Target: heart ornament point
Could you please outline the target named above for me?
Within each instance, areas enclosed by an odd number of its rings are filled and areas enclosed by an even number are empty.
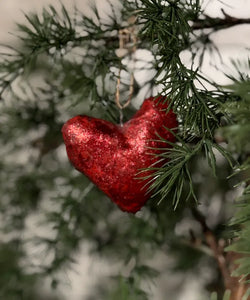
[[[145,185],[147,180],[139,179],[153,173],[149,171],[144,171],[138,175],[141,169],[149,168],[152,164],[159,166],[163,163],[155,154],[159,153],[162,147],[171,147],[167,144],[159,141],[159,136],[170,142],[175,142],[175,138],[173,134],[165,128],[173,129],[178,126],[176,116],[172,110],[166,113],[167,105],[163,96],[157,98],[151,97],[144,101],[141,107],[133,117],[122,126],[100,119],[82,115],[76,116],[71,119],[64,124],[62,131],[68,157],[71,162],[76,169],[84,174],[94,183],[114,202],[119,206],[121,210],[133,213],[137,212],[146,202],[150,196]]]

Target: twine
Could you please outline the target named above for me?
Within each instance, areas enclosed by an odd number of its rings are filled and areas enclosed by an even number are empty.
[[[124,49],[129,51],[131,56],[133,56],[133,55],[136,50],[136,44],[137,40],[136,36],[134,32],[135,28],[132,26],[127,28],[119,30],[119,50],[124,50]],[[115,97],[115,102],[120,111],[120,122],[122,126],[122,121],[123,115],[122,110],[128,106],[131,103],[132,97],[134,90],[134,76],[133,71],[130,76],[129,93],[128,100],[123,104],[121,104],[120,99],[120,95],[121,73],[121,67],[118,72]],[[130,24],[134,24],[136,20],[135,16],[134,18],[129,21]],[[131,40],[132,42],[132,49],[129,44]],[[135,63],[135,61],[133,57],[133,66]]]

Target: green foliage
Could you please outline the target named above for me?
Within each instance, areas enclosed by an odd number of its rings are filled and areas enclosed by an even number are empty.
[[[202,82],[209,81],[201,75],[198,70],[188,69],[181,61],[180,54],[183,49],[189,49],[194,59],[194,54],[188,42],[193,34],[189,21],[195,21],[201,12],[198,0],[185,3],[170,1],[166,6],[160,1],[142,1],[142,3],[131,4],[131,8],[137,9],[138,21],[140,27],[138,47],[149,47],[147,41],[151,40],[150,47],[158,46],[153,52],[155,59],[152,70],[157,71],[154,81],[154,85],[163,84],[163,91],[170,100],[170,106],[178,113],[179,123],[179,136],[188,141],[187,145],[175,146],[169,158],[174,162],[178,160],[180,164],[170,162],[156,173],[156,179],[150,189],[155,188],[155,193],[161,195],[160,201],[173,192],[173,205],[178,204],[184,185],[189,187],[187,198],[191,196],[195,198],[188,164],[191,158],[197,153],[205,150],[205,155],[212,170],[215,174],[215,157],[213,151],[213,139],[214,131],[220,126],[221,115],[220,105],[232,97],[230,93],[220,90],[213,84],[216,90],[208,90]],[[94,19],[79,14],[80,21],[72,23],[63,5],[61,15],[52,7],[43,11],[42,19],[35,16],[26,16],[30,26],[18,25],[24,34],[21,38],[26,48],[25,52],[18,52],[12,59],[6,58],[0,67],[4,72],[14,64],[16,72],[11,71],[13,77],[7,80],[3,76],[2,93],[7,87],[11,87],[14,80],[21,76],[20,69],[24,72],[25,68],[29,64],[25,62],[24,57],[34,62],[41,53],[53,58],[53,64],[57,66],[52,73],[52,79],[57,78],[56,87],[61,94],[61,98],[69,99],[74,103],[79,103],[83,99],[89,100],[93,108],[101,104],[108,110],[108,117],[112,120],[118,120],[118,114],[114,104],[115,85],[116,75],[112,69],[121,67],[125,69],[121,61],[114,53],[118,46],[118,38],[113,35],[114,30],[121,29],[121,20],[114,12],[108,21],[102,20],[97,9],[93,8]],[[204,139],[204,148],[197,146],[190,148],[189,144],[195,138]],[[229,158],[230,154],[219,146],[214,146],[220,150],[222,154]],[[79,46],[87,52],[83,56],[78,54]],[[198,90],[195,83],[200,83],[203,88]],[[73,59],[64,54],[73,54]],[[80,35],[79,26],[84,35]],[[179,171],[183,176],[178,176]],[[76,55],[81,57],[76,59]]]
[[[75,29],[74,28],[75,24],[71,20],[64,6],[61,7],[61,17],[54,7],[50,5],[48,9],[43,9],[42,17],[40,18],[35,14],[25,15],[29,25],[18,24],[18,28],[24,35],[19,37],[27,48],[32,54],[37,54],[48,51],[52,48],[55,47],[56,50],[60,50],[66,47],[68,42],[76,39],[77,38]]]
[[[232,293],[228,290],[227,290],[224,295],[222,300],[229,300],[230,299],[230,295]],[[218,300],[217,293],[215,292],[211,294],[211,296],[210,300]]]
[[[227,290],[224,295],[222,300],[229,300],[230,298],[231,292],[228,290]],[[241,299],[242,300],[247,300],[250,295],[250,288],[243,296]],[[211,296],[210,300],[218,300],[218,296],[216,292],[213,292],[211,295]]]
[[[217,88],[216,84],[203,77],[199,71],[199,66],[188,68],[183,64],[180,54],[185,48],[192,56],[193,61],[200,52],[194,51],[195,45],[191,43],[195,35],[189,21],[195,21],[202,15],[199,1],[188,1],[184,2],[178,1],[167,1],[168,4],[164,4],[163,1],[142,1],[143,5],[138,8],[141,21],[143,26],[140,32],[142,40],[151,40],[151,46],[154,50],[156,74],[154,80],[156,85],[162,84],[164,93],[170,101],[170,105],[178,112],[181,128],[181,133],[185,137],[190,136],[195,136],[212,138],[215,129],[219,127],[221,115],[219,111],[220,105],[231,95]],[[206,84],[208,83],[216,89],[207,89]],[[197,88],[198,84],[203,88]]]
[[[151,37],[151,43],[158,45],[162,54],[166,51],[168,53],[172,52],[172,56],[178,56],[181,50],[182,50],[189,46],[189,39],[191,31],[191,28],[188,22],[196,19],[200,11],[200,6],[199,1],[182,2],[178,1],[168,1],[167,5],[162,2],[164,1],[157,1],[143,0],[141,5],[139,3],[139,13],[143,20],[142,21],[143,26],[141,30],[142,35]]]
[[[167,197],[170,192],[173,192],[172,199],[175,209],[178,204],[183,193],[183,190],[185,187],[186,182],[188,182],[188,189],[189,191],[185,198],[189,199],[192,195],[195,199],[195,194],[193,190],[192,178],[190,172],[188,168],[187,162],[198,152],[201,146],[201,143],[197,144],[193,149],[182,143],[181,145],[175,144],[170,145],[174,147],[169,151],[159,154],[159,158],[166,160],[166,163],[162,167],[158,168],[149,168],[154,170],[153,176],[153,180],[149,181],[150,186],[149,189],[151,190],[155,190],[154,196],[160,193],[160,202]],[[168,144],[170,142],[165,142]]]
[[[228,103],[225,108],[229,114],[231,114],[233,120],[233,124],[223,129],[223,133],[228,139],[230,147],[235,151],[240,154],[242,163],[236,171],[236,173],[240,175],[244,189],[241,196],[236,199],[236,205],[238,208],[230,224],[239,228],[239,229],[235,234],[235,240],[232,245],[228,247],[228,251],[234,251],[241,254],[241,258],[237,259],[235,263],[239,266],[233,273],[234,276],[243,276],[247,281],[250,274],[250,243],[249,239],[250,233],[250,188],[249,184],[250,176],[250,159],[249,155],[250,147],[249,141],[250,133],[250,110],[249,112],[250,102],[249,94],[250,90],[250,83],[249,78],[240,73],[240,79],[234,79],[234,84],[229,87],[234,93],[240,97],[240,101],[233,103]]]
[[[248,152],[250,148],[249,133],[249,126],[250,112],[248,108],[250,107],[250,80],[246,78],[236,82],[232,85],[227,87],[227,88],[231,89],[234,93],[240,97],[240,101],[228,103],[225,108],[226,112],[233,117],[233,124],[230,126],[223,129],[223,133],[229,142],[229,143],[234,150],[240,152]]]
[[[90,100],[92,106],[101,104],[110,111],[112,118],[117,118],[114,115],[114,104],[109,91],[115,92],[115,85],[116,75],[112,69],[122,67],[120,60],[116,55],[114,50],[118,48],[118,37],[112,33],[123,27],[119,25],[122,21],[114,15],[107,21],[100,18],[98,10],[94,8],[93,12],[97,21],[93,21],[93,18],[87,17],[80,12],[76,10],[77,20],[70,18],[64,6],[61,7],[61,12],[57,12],[52,5],[48,9],[44,9],[41,18],[35,14],[26,16],[29,25],[18,25],[19,29],[22,33],[19,37],[24,47],[22,50],[16,50],[10,47],[6,47],[6,50],[1,53],[0,70],[0,93],[4,100],[4,92],[12,91],[14,83],[25,76],[26,80],[35,68],[41,64],[45,70],[54,70],[48,74],[47,81],[52,82],[61,89],[62,96],[66,93],[73,103],[79,103],[83,99]],[[100,81],[101,87],[97,88]],[[108,84],[112,80],[114,84]]]
[[[122,265],[112,279],[112,289],[101,287],[108,299],[150,299],[143,287],[144,282],[158,275],[159,271],[149,266],[148,259],[167,252],[175,261],[170,271],[202,274],[201,264],[214,268],[204,244],[201,227],[192,216],[191,209],[199,202],[208,207],[214,198],[219,198],[216,203],[221,207],[227,204],[227,194],[232,192],[232,183],[226,180],[234,163],[233,156],[242,164],[240,169],[246,171],[250,164],[247,160],[249,135],[249,78],[243,76],[232,86],[223,88],[207,79],[200,71],[203,55],[208,43],[201,32],[196,31],[193,24],[206,16],[203,12],[199,1],[173,1],[143,0],[109,4],[109,13],[105,16],[94,6],[90,17],[77,10],[71,16],[63,5],[57,12],[53,6],[44,9],[42,15],[26,14],[28,25],[18,24],[20,44],[18,50],[3,46],[0,61],[0,116],[1,152],[4,159],[0,164],[1,214],[1,235],[9,242],[0,244],[0,268],[5,277],[0,277],[1,288],[0,297],[9,300],[38,298],[35,290],[42,277],[49,278],[53,289],[60,284],[60,274],[74,267],[76,256],[83,242],[89,241],[92,253],[111,258],[111,262],[122,260]],[[137,49],[149,51],[154,59],[139,71],[152,73],[143,85],[135,81],[134,98],[148,97],[145,86],[150,93],[156,90],[167,97],[170,106],[178,116],[177,142],[169,149],[169,142],[157,137],[167,146],[158,158],[167,161],[159,168],[152,166],[154,174],[148,187],[154,195],[142,212],[134,216],[122,213],[82,175],[73,170],[67,160],[60,131],[64,122],[73,115],[81,113],[91,114],[118,122],[119,113],[114,100],[118,70],[122,69],[125,78],[131,73],[128,67],[129,55],[121,58],[116,55],[116,50],[119,46],[118,30],[129,28],[128,17],[137,16],[135,25],[138,30]],[[249,191],[247,186],[240,201],[241,208],[233,221],[236,226],[243,224],[243,230],[239,232],[239,240],[232,247],[237,252],[249,252],[249,207],[248,203]],[[226,234],[222,228],[228,218],[228,210],[222,209],[212,221],[215,235]],[[215,139],[215,134],[225,123],[232,126],[223,128],[223,135],[230,141],[230,149]],[[238,274],[247,274],[248,257],[241,259]],[[184,50],[192,56],[191,66],[184,65],[180,57]],[[125,80],[121,84],[121,101],[126,100],[129,83]],[[124,110],[124,118],[128,119],[134,111],[134,107]],[[30,256],[28,248],[38,249],[37,257]],[[197,51],[197,45],[201,41],[204,52]],[[177,235],[178,227],[189,227]],[[230,180],[237,182],[241,173]],[[124,269],[130,267],[129,274],[124,274]],[[38,221],[30,225],[35,216]],[[200,61],[198,65],[193,64],[194,60]],[[217,289],[223,289],[218,282]],[[27,289],[32,285],[34,289]]]
[[[196,67],[192,64],[191,69],[184,65],[181,59],[181,53],[184,49],[191,54],[193,62],[201,54],[195,50],[195,33],[191,24],[203,16],[199,1],[147,1],[137,4],[140,29],[139,35],[142,41],[150,41],[150,46],[155,59],[154,64],[156,74],[154,78],[154,85],[162,85],[162,93],[166,95],[170,106],[177,113],[179,123],[177,140],[181,143],[172,145],[172,150],[159,155],[163,159],[167,161],[161,168],[152,167],[154,174],[148,190],[154,190],[154,196],[159,197],[159,203],[164,199],[171,197],[173,206],[176,207],[183,193],[186,199],[192,198],[196,199],[190,167],[191,161],[196,157],[204,155],[214,175],[216,174],[216,158],[214,152],[218,151],[227,159],[232,167],[233,160],[229,152],[214,140],[215,131],[221,126],[222,117],[227,118],[227,114],[223,114],[221,108],[224,102],[235,99],[235,95],[225,91],[203,76],[200,71],[201,64]]]
[[[50,297],[47,295],[43,295],[43,292],[37,291],[38,278],[36,274],[29,274],[25,269],[20,266],[20,260],[25,258],[25,253],[23,252],[19,241],[17,239],[10,242],[0,244],[0,266],[1,270],[0,283],[0,295],[1,299],[12,300],[31,300],[35,299],[42,300],[48,299],[49,300],[56,300],[56,297]]]
[[[146,265],[139,265],[136,263],[129,276],[125,277],[120,275],[112,278],[114,282],[115,287],[112,291],[107,294],[107,300],[112,300],[117,298],[127,300],[147,300],[149,295],[141,288],[141,283],[143,280],[147,280],[151,281],[157,276],[158,272],[152,268]]]
[[[118,298],[124,300],[144,300],[148,299],[148,298],[145,292],[144,292],[133,282],[133,278],[130,278],[126,279],[122,277],[120,277],[118,284],[115,290],[109,295],[107,299],[112,300],[114,300]]]

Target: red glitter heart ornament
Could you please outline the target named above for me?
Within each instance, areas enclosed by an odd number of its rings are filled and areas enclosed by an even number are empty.
[[[157,162],[158,158],[153,154],[159,153],[161,147],[166,148],[168,145],[159,141],[156,133],[166,140],[174,143],[175,137],[165,127],[172,129],[177,127],[177,122],[176,117],[171,109],[166,115],[167,103],[163,103],[164,98],[160,96],[157,98],[152,97],[145,100],[139,111],[127,122],[122,126],[113,124],[107,121],[87,116],[76,116],[65,123],[62,130],[67,152],[69,159],[76,169],[88,176],[109,198],[119,206],[121,210],[133,213],[137,212],[143,206],[150,196],[145,185],[147,181],[137,178],[143,176],[150,175],[150,171],[145,171],[138,175],[140,170],[149,167],[153,164],[161,165],[163,162]]]

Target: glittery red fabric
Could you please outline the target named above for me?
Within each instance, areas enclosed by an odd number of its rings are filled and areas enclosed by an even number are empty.
[[[177,123],[175,114],[171,111],[166,115],[167,104],[157,103],[164,98],[159,96],[156,100],[152,97],[145,100],[139,111],[127,122],[122,126],[113,124],[107,121],[87,116],[77,116],[71,119],[63,126],[62,131],[68,156],[75,168],[87,176],[114,202],[124,211],[135,213],[142,207],[150,196],[145,186],[146,180],[138,179],[138,177],[149,175],[149,171],[144,171],[138,175],[140,170],[149,167],[153,164],[161,165],[162,163],[154,154],[159,153],[160,149],[149,149],[152,148],[165,148],[169,145],[159,141],[156,132],[167,141],[175,142],[174,136],[163,127],[172,128],[177,128]]]

